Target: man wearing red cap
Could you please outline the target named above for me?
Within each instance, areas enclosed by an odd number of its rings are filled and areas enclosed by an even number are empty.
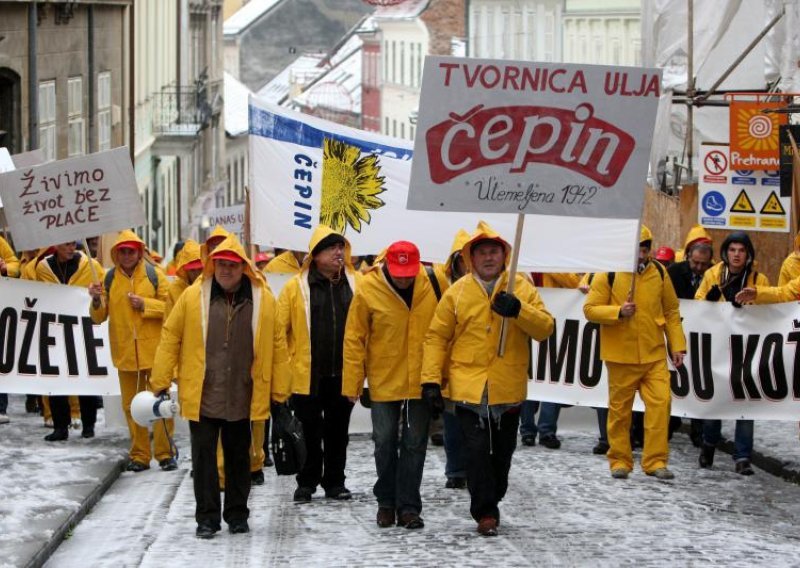
[[[667,246],[662,246],[657,249],[655,256],[655,260],[659,261],[663,266],[668,268],[674,263],[675,259],[675,253],[673,249]]]
[[[427,437],[431,414],[426,404],[421,401],[420,378],[424,338],[437,304],[436,295],[425,271],[420,270],[420,255],[416,245],[406,241],[398,241],[388,247],[384,262],[367,272],[353,298],[348,315],[344,341],[344,362],[342,394],[355,403],[362,390],[365,377],[369,383],[376,467],[378,476],[373,491],[378,501],[377,525],[381,527],[396,525],[411,529],[422,528],[420,488],[426,453]]]
[[[144,242],[131,230],[123,230],[110,251],[115,266],[107,272],[103,282],[88,285],[91,298],[90,315],[96,325],[108,319],[112,359],[119,376],[122,404],[131,436],[130,461],[127,467],[128,471],[139,472],[149,469],[152,453],[164,471],[177,470],[171,439],[174,428],[173,420],[158,421],[153,427],[154,452],[151,452],[150,434],[148,429],[135,423],[130,412],[131,401],[138,392],[149,389],[149,380],[156,350],[160,337],[169,284],[162,272],[147,264],[143,261]]]

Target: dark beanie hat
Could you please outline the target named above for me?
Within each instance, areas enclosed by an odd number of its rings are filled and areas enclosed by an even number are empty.
[[[335,245],[340,244],[346,244],[345,238],[341,235],[337,233],[331,233],[325,237],[312,249],[311,253],[312,257],[315,256],[324,250]]]

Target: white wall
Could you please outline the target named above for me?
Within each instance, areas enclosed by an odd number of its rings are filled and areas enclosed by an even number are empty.
[[[469,22],[469,53],[470,57],[525,60],[544,62],[561,61],[561,26],[562,4],[561,0],[474,0],[470,3]]]

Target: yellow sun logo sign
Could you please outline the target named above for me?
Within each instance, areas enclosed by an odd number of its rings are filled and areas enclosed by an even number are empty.
[[[385,177],[378,175],[381,169],[377,155],[373,154],[362,156],[359,148],[337,140],[325,138],[323,148],[323,171],[320,222],[343,235],[348,226],[361,233],[362,221],[368,225],[371,220],[371,211],[385,206],[384,201],[377,196],[385,191]]]
[[[773,151],[778,149],[778,139],[777,134],[780,124],[777,115],[767,115],[760,113],[759,109],[751,108],[740,108],[737,113],[737,135],[739,146],[745,150],[766,151]]]

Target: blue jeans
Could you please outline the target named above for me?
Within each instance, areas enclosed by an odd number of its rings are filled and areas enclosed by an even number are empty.
[[[8,394],[2,393],[0,393],[0,414],[5,414],[7,413],[8,401]]]
[[[372,401],[371,412],[375,448],[374,453],[378,478],[373,489],[379,506],[395,510],[399,513],[420,513],[422,508],[420,488],[425,460],[430,419],[430,413],[427,405],[420,400],[381,402]],[[402,432],[398,441],[398,431],[402,420]]]
[[[595,408],[597,415],[599,434],[598,441],[608,443],[607,432],[608,410],[607,408]]]
[[[536,436],[538,432],[535,415],[539,409],[540,405],[539,401],[526,400],[521,403],[520,421],[519,432],[521,436]]]
[[[538,424],[539,437],[541,438],[547,436],[555,436],[557,431],[557,423],[562,405],[557,403],[545,402],[541,402]]]
[[[750,420],[736,420],[734,442],[734,452],[733,457],[734,461],[750,460],[753,448],[754,428],[754,421]],[[703,420],[703,440],[704,444],[717,446],[721,438],[721,420]]]
[[[446,456],[445,474],[447,479],[466,478],[466,466],[464,452],[464,439],[460,424],[454,413],[446,411],[442,415],[443,419],[444,439],[444,445]]]

